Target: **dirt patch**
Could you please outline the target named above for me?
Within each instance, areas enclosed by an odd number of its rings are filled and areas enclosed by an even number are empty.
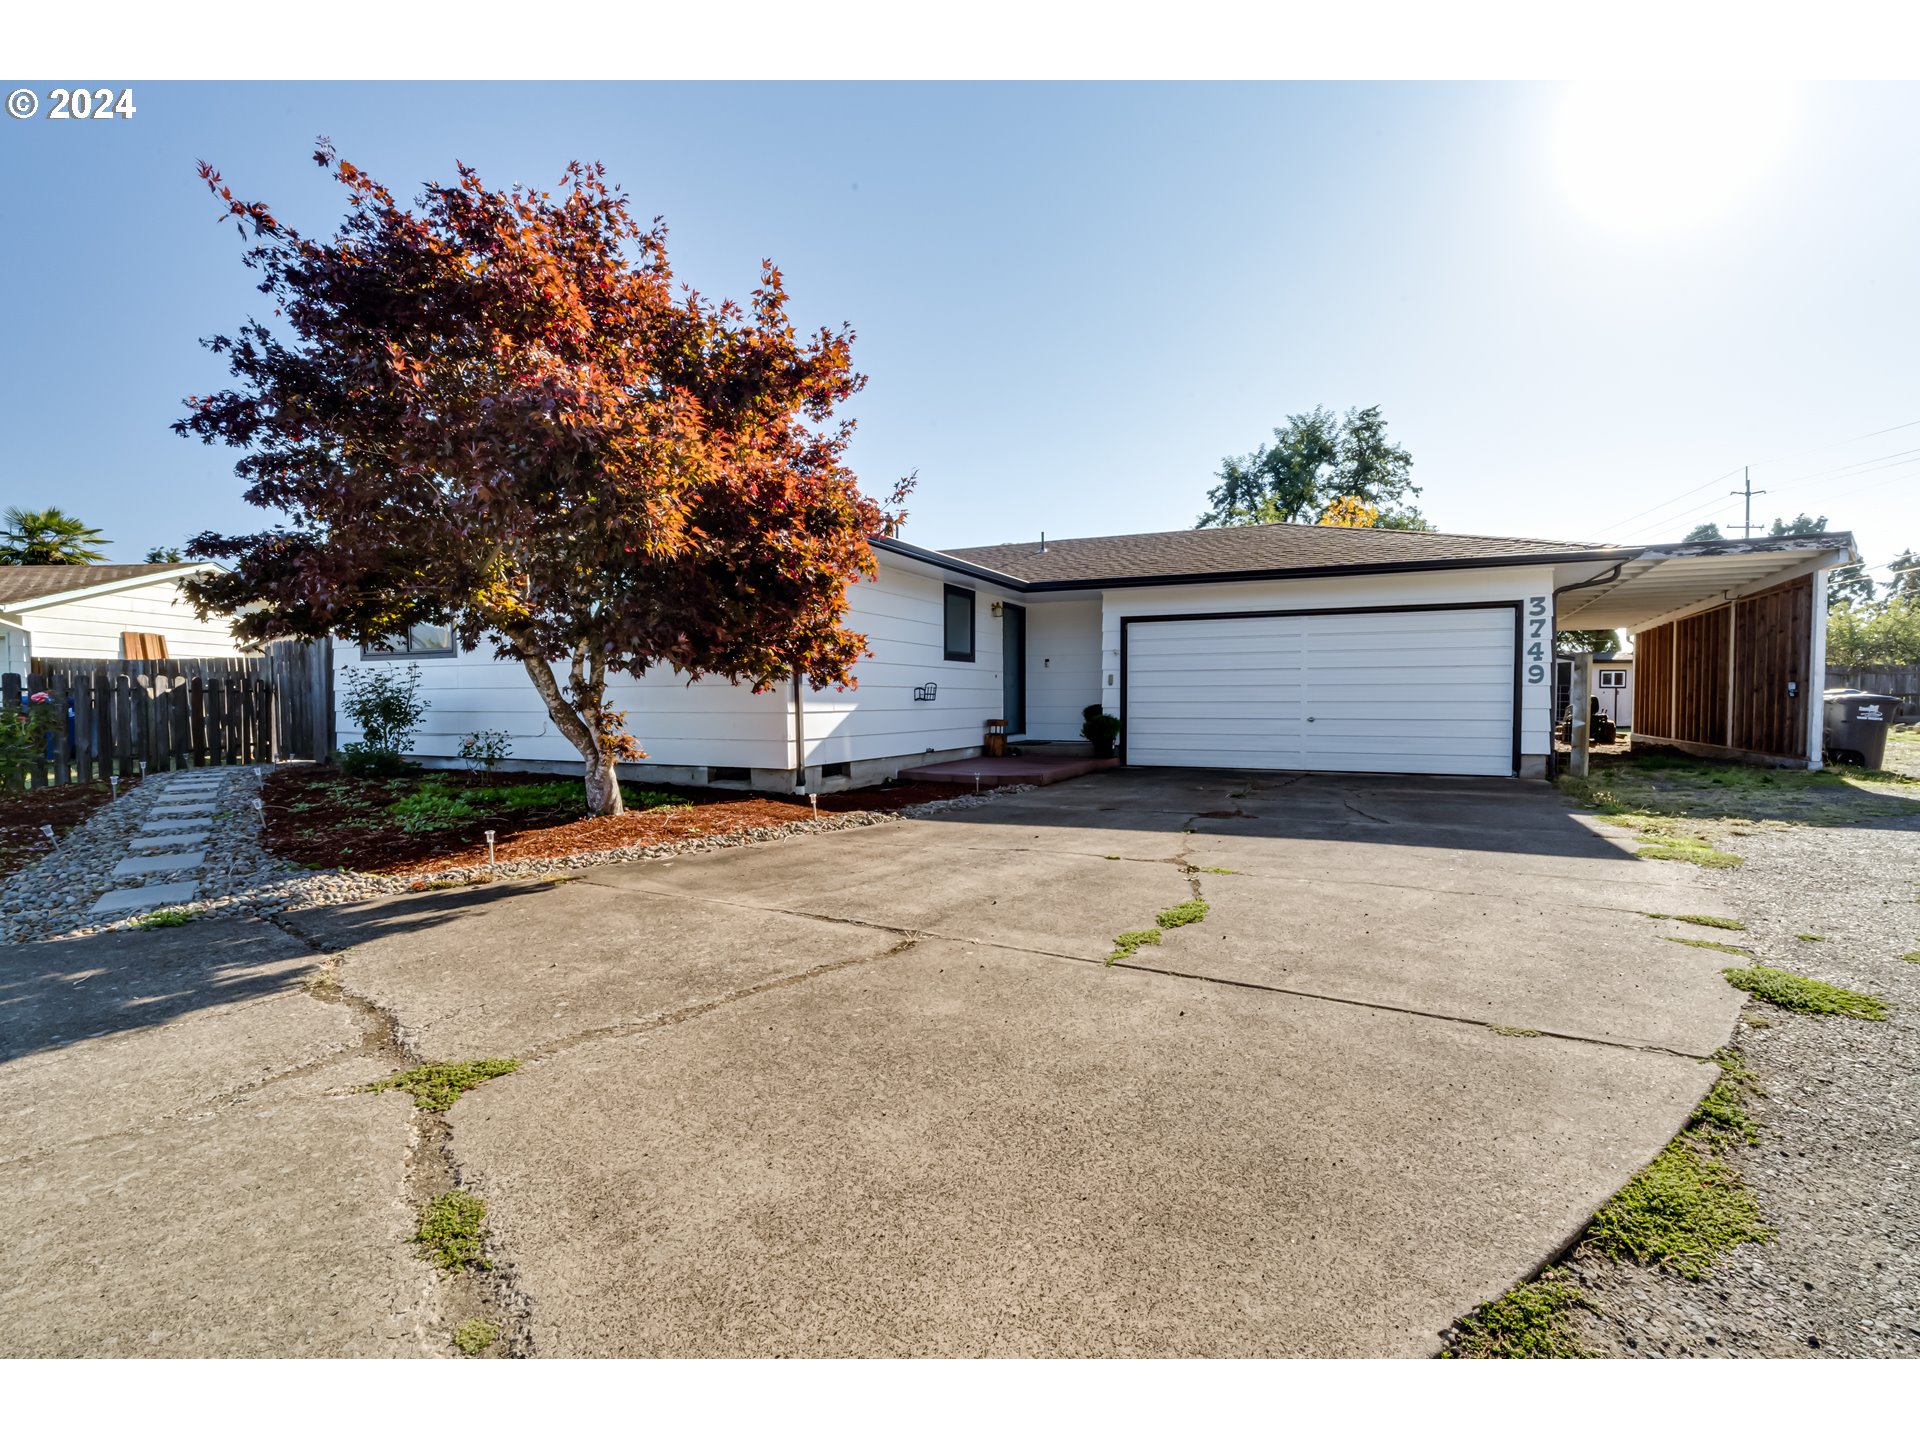
[[[51,851],[53,847],[41,827],[51,824],[57,837],[85,822],[93,813],[113,799],[113,791],[107,782],[91,782],[0,794],[0,880],[4,880]],[[131,789],[138,781],[130,777],[120,782],[123,791]]]
[[[548,774],[435,772],[385,780],[348,778],[332,767],[304,766],[278,769],[264,782],[264,842],[270,854],[302,865],[400,875],[487,862],[485,831],[494,830],[497,862],[553,859],[585,852],[662,844],[812,819],[814,810],[804,799],[689,787],[622,786],[629,810],[619,817],[588,818],[580,783]],[[817,797],[821,814],[890,810],[973,792],[965,785],[900,784]]]

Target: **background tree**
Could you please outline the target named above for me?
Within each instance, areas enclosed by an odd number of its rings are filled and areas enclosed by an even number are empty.
[[[152,547],[145,554],[145,563],[184,563],[185,558],[182,551],[177,547]]]
[[[200,173],[246,241],[245,258],[291,333],[283,337],[256,320],[205,343],[228,360],[235,388],[191,400],[177,432],[240,447],[247,500],[290,519],[256,535],[195,537],[188,552],[233,567],[185,583],[198,610],[232,615],[242,639],[339,634],[369,644],[425,621],[450,626],[463,650],[485,643],[522,666],[556,726],[582,755],[590,810],[619,812],[615,762],[643,755],[607,694],[608,675],[670,666],[690,680],[713,675],[764,690],[798,674],[816,688],[850,685],[866,639],[842,627],[846,586],[876,571],[866,540],[900,518],[864,496],[842,458],[852,427],[833,413],[864,381],[850,366],[850,329],[796,336],[778,269],[767,262],[748,308],[674,289],[662,224],[640,225],[599,166],[570,165],[556,190],[489,190],[467,166],[453,185],[429,185],[411,209],[323,142],[315,158],[346,190],[347,214],[331,240],[309,239],[234,194],[208,165]]]
[[[1616,654],[1622,648],[1617,630],[1607,629],[1603,630],[1574,630],[1557,632],[1555,639],[1556,650],[1574,653]]]
[[[1337,497],[1318,517],[1316,524],[1344,528],[1372,528],[1378,523],[1379,511],[1374,507],[1367,505],[1355,495],[1345,494]]]
[[[1342,419],[1323,407],[1287,417],[1286,423],[1273,431],[1274,440],[1246,456],[1226,457],[1217,476],[1221,483],[1208,493],[1208,509],[1196,522],[1196,527],[1274,523],[1312,523],[1344,495],[1374,512],[1377,528],[1432,529],[1407,498],[1421,493],[1411,480],[1411,454],[1389,441],[1379,406],[1349,410]]]
[[[33,511],[10,506],[0,518],[0,565],[84,565],[104,561],[106,552],[98,547],[106,543],[100,531],[54,507]]]
[[[1875,597],[1876,587],[1862,562],[1834,568],[1828,574],[1827,602],[1830,609],[1838,606],[1870,605]]]
[[[1920,599],[1920,557],[1910,548],[1893,558],[1889,566],[1891,577],[1888,583],[1889,596],[1901,596],[1911,599]]]
[[[1768,533],[1772,537],[1807,535],[1826,533],[1827,516],[1811,517],[1802,512],[1790,522],[1776,517]]]
[[[1681,543],[1712,542],[1722,541],[1726,538],[1716,523],[1708,522],[1696,526],[1684,536]]]

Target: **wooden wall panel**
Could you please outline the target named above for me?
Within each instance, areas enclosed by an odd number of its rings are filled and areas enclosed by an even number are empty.
[[[1668,625],[1638,632],[1635,638],[1634,695],[1635,733],[1672,739],[1672,692],[1673,627]]]
[[[1797,756],[1806,754],[1808,675],[1813,596],[1812,577],[1803,578],[1738,601],[1734,643],[1733,746],[1770,755]],[[1789,695],[1790,684],[1798,693]]]
[[[1728,745],[1728,656],[1730,641],[1730,607],[1723,607],[1675,621],[1674,726],[1670,738],[1711,745]]]

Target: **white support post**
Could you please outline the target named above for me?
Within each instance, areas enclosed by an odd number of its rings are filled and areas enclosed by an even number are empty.
[[[1580,778],[1588,777],[1590,768],[1590,708],[1592,663],[1591,654],[1576,654],[1571,661],[1570,690],[1571,721],[1569,734],[1570,750],[1570,774]]]
[[[1824,738],[1824,702],[1828,598],[1828,569],[1822,568],[1813,573],[1808,656],[1808,671],[1806,687],[1808,770],[1818,771],[1823,768]]]

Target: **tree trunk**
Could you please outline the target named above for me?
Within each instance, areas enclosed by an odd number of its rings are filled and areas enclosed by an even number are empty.
[[[619,815],[625,811],[613,758],[604,754],[586,760],[584,779],[589,812],[595,816]]]
[[[518,657],[558,729],[582,755],[589,812],[596,817],[623,814],[623,802],[615,771],[616,753],[602,741],[607,728],[602,723],[603,674],[590,683],[580,657],[574,663],[573,701],[563,694],[550,663],[541,656],[521,651]]]

